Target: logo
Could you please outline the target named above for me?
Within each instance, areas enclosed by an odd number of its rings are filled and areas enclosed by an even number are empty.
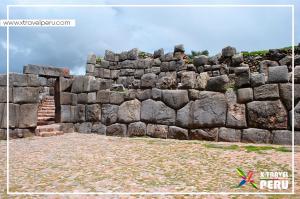
[[[249,184],[256,189],[258,189],[257,185],[252,178],[253,178],[254,173],[253,171],[249,171],[246,176],[245,172],[240,168],[238,168],[236,169],[238,173],[242,178],[242,179],[237,187],[241,187],[247,184]]]
[[[279,190],[288,189],[289,181],[288,172],[260,172],[260,189],[264,189]]]

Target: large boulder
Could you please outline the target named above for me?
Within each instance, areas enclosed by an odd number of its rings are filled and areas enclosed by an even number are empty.
[[[290,83],[286,83],[284,84],[279,84],[279,89],[280,97],[282,101],[289,112],[292,108],[292,84]],[[300,92],[298,91],[297,91],[295,92]]]
[[[102,105],[101,116],[102,114],[101,121],[102,123],[108,125],[112,124],[117,122],[118,116],[118,112],[119,106],[117,105],[108,104],[104,104]]]
[[[191,130],[189,135],[190,139],[195,140],[204,140],[213,141],[217,141],[218,135],[218,128],[212,128],[210,129],[193,129]]]
[[[276,84],[264,84],[266,85],[262,85],[258,87],[255,87],[254,90],[254,99],[257,100],[271,100],[278,99],[279,97],[279,92],[278,85]]]
[[[188,95],[188,91],[186,90],[162,90],[162,101],[167,105],[172,108],[177,110],[178,109],[182,108],[185,104],[187,104],[189,100]]]
[[[225,126],[227,107],[226,98],[225,100],[225,95],[221,93],[205,91],[201,91],[199,96],[199,100],[197,100],[193,103],[192,107],[193,125],[195,128],[208,127]]]
[[[241,130],[228,128],[222,127],[219,129],[218,140],[218,141],[233,142],[240,142],[241,140]]]
[[[157,76],[153,73],[147,73],[149,74],[144,74],[141,78],[141,87],[144,88],[151,88],[155,87],[157,80]]]
[[[146,134],[151,137],[160,138],[166,139],[168,134],[168,126],[166,125],[150,124],[148,124],[147,127],[147,132]]]
[[[222,76],[212,77],[210,78],[207,83],[207,90],[212,91],[221,92],[225,92],[227,89],[227,84],[229,83],[229,79],[227,75],[220,75]]]
[[[106,135],[109,136],[116,136],[125,137],[127,133],[127,126],[125,124],[115,123],[117,124],[113,124],[109,126],[107,126],[106,131]]]
[[[24,104],[20,105],[19,119],[18,124],[19,122],[19,128],[27,128],[36,127],[37,125],[37,115],[38,105],[36,104]]]
[[[188,130],[175,126],[170,126],[169,129],[168,133],[167,138],[175,139],[186,140],[188,139]]]
[[[245,66],[241,67],[234,68],[236,69],[234,70],[236,78],[235,79],[235,83],[236,87],[244,87],[250,85],[250,71],[249,67]]]
[[[181,75],[181,82],[182,86],[180,87],[185,88],[189,88],[187,89],[193,88],[195,87],[196,79],[196,73],[193,71],[190,71],[186,72],[182,72]]]
[[[193,63],[196,67],[199,66],[203,66],[207,64],[208,62],[208,56],[204,55],[199,55],[201,56],[197,56],[193,58]]]
[[[130,123],[128,126],[128,135],[129,137],[138,136],[145,136],[146,134],[146,129],[147,131],[146,124],[142,122],[133,122],[135,123]]]
[[[259,128],[274,129],[286,129],[287,127],[287,117],[287,112],[284,106],[279,99],[276,101],[254,101],[247,104],[247,111],[248,125],[251,127]]]
[[[194,101],[191,101],[182,108],[181,109],[177,111],[176,124],[178,126],[186,128],[190,128],[191,127],[193,122],[192,119],[192,109]]]
[[[250,128],[246,129],[244,129],[242,133],[242,142],[251,143],[270,143],[271,141],[271,135],[270,131],[262,129]]]
[[[20,104],[25,103],[38,103],[39,99],[39,88],[37,87],[14,87],[13,90],[13,102],[16,103]]]
[[[139,100],[135,99],[136,100],[127,101],[121,104],[118,111],[118,120],[123,123],[130,123],[135,122],[140,120],[140,117],[141,103]]]
[[[172,109],[165,105],[163,102],[159,101],[155,101],[151,99],[149,99],[142,102],[141,111],[141,120],[146,122],[149,123],[153,123],[170,125],[174,125],[175,123],[175,117],[176,115],[175,110]]]
[[[44,76],[48,76],[57,77],[61,76],[68,77],[70,76],[70,70],[67,68],[63,68],[50,66],[42,65],[35,65],[29,64],[24,66],[23,71],[24,74],[32,74]]]
[[[269,67],[268,70],[268,82],[273,83],[284,83],[288,82],[289,79],[288,74],[288,70],[287,66],[275,66],[273,67]]]
[[[273,132],[272,130],[273,138],[273,142],[271,143],[275,144],[286,145],[291,145],[292,143],[292,131],[286,130],[274,130]],[[296,135],[296,132],[295,133]]]
[[[222,56],[225,57],[231,57],[236,54],[236,48],[229,46],[228,46],[222,49]]]
[[[93,104],[89,105],[86,105],[86,121],[91,121],[96,122],[101,120],[101,108],[99,104]]]

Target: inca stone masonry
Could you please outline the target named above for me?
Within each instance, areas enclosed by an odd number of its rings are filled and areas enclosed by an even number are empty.
[[[103,59],[97,58],[95,54],[88,55],[85,76],[70,76],[68,68],[57,68],[48,66],[26,65],[22,74],[9,73],[9,120],[10,136],[14,138],[34,135],[38,123],[37,118],[37,112],[41,103],[46,96],[54,96],[55,102],[55,122],[59,124],[64,132],[71,132],[104,134],[108,136],[147,136],[161,138],[240,142],[283,144],[292,144],[292,60],[291,56],[278,50],[270,50],[267,57],[245,57],[241,54],[237,53],[235,48],[229,46],[223,49],[221,53],[210,57],[203,55],[197,56],[191,61],[185,54],[183,45],[176,45],[172,53],[165,53],[162,48],[152,53],[142,53],[137,49],[119,53],[115,53],[107,50]],[[300,145],[300,79],[300,56],[295,54],[294,93],[295,104],[294,113],[295,143]],[[1,138],[6,139],[6,101],[6,75],[0,75],[0,116]]]

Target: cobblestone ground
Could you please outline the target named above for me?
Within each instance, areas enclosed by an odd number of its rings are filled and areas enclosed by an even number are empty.
[[[240,180],[235,168],[241,167],[246,171],[253,170],[256,174],[254,178],[258,183],[260,171],[291,171],[291,154],[289,148],[271,145],[277,149],[264,145],[254,145],[235,143],[223,143],[196,141],[167,140],[147,138],[127,138],[109,137],[97,135],[72,133],[48,138],[36,137],[14,140],[10,140],[10,192],[17,192],[150,192],[259,192],[263,190],[256,190],[248,185],[241,188],[235,188]],[[2,194],[0,198],[45,198],[45,196],[37,196],[33,197],[25,196],[7,196],[5,187],[6,141],[0,141],[0,161],[1,165],[0,184]],[[117,196],[108,196],[49,196],[49,198],[109,198]],[[299,148],[296,148],[296,161],[297,167],[296,181],[299,185],[299,165],[300,161]],[[197,198],[229,198],[229,196],[199,196]],[[300,196],[272,196],[264,198],[296,198]],[[235,196],[235,198],[254,198],[254,196]],[[135,198],[135,196],[124,196],[120,198]],[[174,198],[170,196],[160,196],[160,198]],[[153,198],[152,196],[138,196],[142,197]],[[299,192],[298,184],[295,191]],[[184,196],[175,196],[182,199]]]

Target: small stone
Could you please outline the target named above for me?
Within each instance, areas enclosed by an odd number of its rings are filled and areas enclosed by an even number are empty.
[[[193,129],[191,130],[189,135],[190,139],[195,140],[202,140],[213,141],[217,141],[218,133],[218,128],[212,128],[210,129]]]
[[[176,139],[183,140],[187,140],[188,138],[188,130],[178,127],[174,126],[170,126],[169,129],[168,133],[167,138]]]
[[[222,76],[212,77],[208,80],[206,89],[209,91],[224,92],[227,90],[227,84],[229,83],[229,79],[227,75],[220,75]]]
[[[271,83],[284,83],[288,82],[289,78],[288,77],[288,70],[287,66],[275,66],[273,67],[269,67],[268,70],[268,82]]]
[[[219,129],[218,140],[218,141],[233,142],[240,142],[241,140],[241,130],[228,128],[222,127]]]
[[[166,125],[150,124],[148,124],[147,127],[147,132],[146,134],[151,137],[160,138],[166,139],[168,134],[168,126]]]
[[[260,86],[265,84],[265,75],[262,73],[252,73],[250,78],[251,86],[254,87]]]
[[[147,127],[146,129],[146,124],[142,122],[133,122],[135,123],[130,123],[128,126],[128,135],[129,137],[138,136],[144,136],[146,135]]]
[[[222,49],[222,56],[225,57],[231,57],[236,54],[236,48],[229,46],[228,46]]]
[[[238,89],[237,92],[237,101],[240,103],[247,103],[253,101],[253,92],[252,88],[240,88],[242,89]]]
[[[244,129],[242,133],[242,142],[251,143],[270,143],[271,141],[271,136],[270,131],[262,129],[250,128],[246,129]]]
[[[267,84],[257,87],[254,88],[254,99],[257,100],[269,100],[278,99],[279,97],[279,89],[277,84]]]

